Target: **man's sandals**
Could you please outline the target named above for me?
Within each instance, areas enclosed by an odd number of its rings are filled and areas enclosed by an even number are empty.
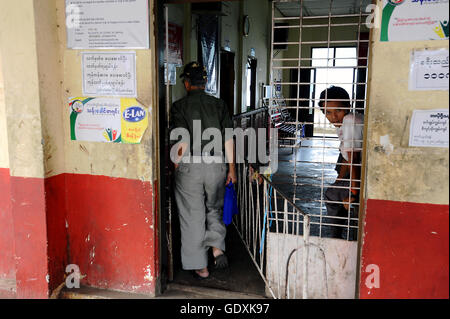
[[[221,254],[215,257],[214,258],[215,262],[214,263],[214,268],[217,269],[223,269],[228,267],[228,260],[226,255],[225,254]]]
[[[195,279],[200,280],[204,280],[210,278],[210,276],[209,275],[205,277],[200,276],[195,270],[192,270],[192,274]]]

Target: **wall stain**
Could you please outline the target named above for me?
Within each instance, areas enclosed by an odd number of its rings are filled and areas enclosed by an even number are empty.
[[[79,146],[80,150],[84,152],[89,155],[89,153],[85,146],[81,144]]]

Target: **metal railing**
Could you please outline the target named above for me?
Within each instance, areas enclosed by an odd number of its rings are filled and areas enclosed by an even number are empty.
[[[323,261],[324,298],[328,298],[328,290],[325,252],[320,246],[310,242],[310,216],[299,208],[270,181],[270,176],[259,174],[255,168],[248,163],[238,164],[237,174],[238,178],[237,191],[238,203],[240,214],[234,217],[233,222],[254,263],[266,285],[267,294],[275,298],[296,298],[301,295],[303,299],[308,299],[308,291],[309,253],[311,248],[317,249]],[[287,251],[289,255],[284,254],[286,245],[281,242],[287,238],[286,234],[293,234],[298,241]],[[299,294],[298,276],[301,268],[301,294]],[[269,243],[270,238],[278,234],[284,235],[282,239],[274,237]],[[299,259],[299,252],[303,253]]]
[[[324,296],[328,297],[328,290],[326,280],[326,264],[324,251],[317,245],[309,241],[310,225],[310,216],[305,213],[271,182],[271,176],[262,175],[257,171],[258,164],[240,163],[237,167],[237,195],[240,214],[234,217],[233,222],[247,250],[266,285],[267,294],[275,298],[296,298],[299,293],[295,278],[299,275],[298,269],[301,265],[301,277],[306,279],[301,282],[301,298],[308,298],[308,261],[310,248],[316,248],[320,253],[323,260],[323,275],[325,279],[325,287]],[[270,130],[270,117],[265,107],[256,110],[240,114],[233,117],[235,127],[256,129],[263,128]],[[303,235],[301,242],[295,244],[289,252],[289,256],[282,256],[280,247],[268,251],[270,234],[294,235],[298,240]],[[269,254],[273,260],[274,251],[276,255],[276,261],[266,259]],[[276,240],[275,247],[280,245],[280,240]],[[302,257],[298,258],[301,251]],[[270,270],[275,267],[275,271]]]

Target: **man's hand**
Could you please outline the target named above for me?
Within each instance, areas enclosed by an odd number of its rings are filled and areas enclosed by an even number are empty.
[[[227,185],[231,182],[236,185],[237,179],[236,171],[234,166],[230,166],[230,168],[227,176],[226,185]]]

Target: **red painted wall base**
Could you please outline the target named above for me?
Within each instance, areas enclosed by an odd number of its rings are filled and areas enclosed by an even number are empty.
[[[10,172],[8,168],[0,168],[0,278],[15,279],[14,246],[14,237],[13,222],[11,208],[11,203],[10,199],[11,195],[10,182]]]
[[[75,263],[84,277],[81,283],[95,287],[154,295],[157,272],[158,257],[155,218],[152,197],[152,183],[129,179],[90,175],[62,174],[45,179],[35,178],[9,177],[9,170],[0,170],[0,271],[10,276],[16,274],[17,298],[48,298],[54,288],[63,282],[66,266]]]
[[[449,298],[449,205],[441,205],[398,202],[381,200],[367,200],[361,263],[360,298],[393,298],[397,299],[412,298]],[[379,287],[374,286],[376,282],[376,266],[379,270]]]
[[[65,174],[65,185],[67,192],[67,216],[70,262],[79,266],[82,275],[86,275],[84,282],[91,286],[139,293],[154,294],[156,277],[156,264],[158,260],[156,253],[155,216],[153,212],[152,191],[151,183],[134,180],[101,176],[69,174]]]
[[[48,298],[49,292],[48,280],[50,276],[47,265],[47,242],[46,219],[45,194],[44,181],[42,178],[31,178],[15,177],[11,176],[11,197],[14,228],[17,298]]]

